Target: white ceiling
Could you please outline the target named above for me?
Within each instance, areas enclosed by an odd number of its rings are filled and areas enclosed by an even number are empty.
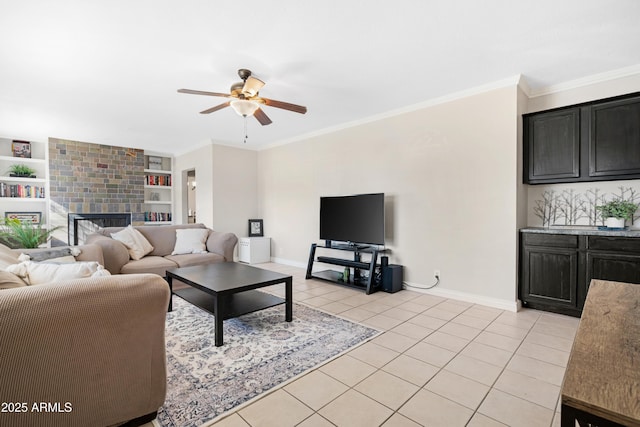
[[[56,0],[0,0],[0,137],[41,140],[52,137],[138,148],[178,154],[210,140],[254,149],[281,142],[522,74],[533,92],[565,82],[640,64],[640,0],[440,0],[322,0],[233,0]],[[251,117],[248,123],[248,142],[243,144],[244,121],[229,108],[205,116],[198,113],[226,99],[176,93],[182,88],[228,93],[231,83],[238,81],[237,68],[248,68],[268,84],[259,92],[264,97],[308,106],[307,115],[264,107],[274,124],[262,127]]]

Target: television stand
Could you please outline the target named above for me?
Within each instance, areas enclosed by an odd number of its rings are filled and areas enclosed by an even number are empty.
[[[359,250],[366,249],[370,247],[369,245],[362,245],[354,244],[350,244],[350,246],[354,248]]]
[[[370,247],[369,245],[344,244],[340,244],[336,245],[333,245],[329,247],[325,246],[326,248],[331,249],[343,250],[352,251],[366,249]]]
[[[306,275],[306,279],[314,278],[365,290],[366,294],[372,293],[378,290],[380,283],[376,283],[375,279],[377,263],[379,254],[386,252],[386,249],[378,249],[365,245],[341,245],[337,246],[333,245],[329,247],[322,245],[314,244],[311,245]],[[354,269],[354,274],[350,276],[348,281],[344,281],[342,272],[332,270],[328,270],[313,272],[313,263],[317,261],[322,263],[352,268]],[[316,257],[316,248],[330,249],[348,252],[353,252],[353,260],[348,259],[323,256]],[[362,261],[361,254],[371,254],[370,261]],[[368,275],[363,277],[360,270],[368,270]]]

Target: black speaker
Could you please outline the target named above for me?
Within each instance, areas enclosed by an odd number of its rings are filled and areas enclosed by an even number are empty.
[[[382,256],[380,262],[381,260],[381,267],[387,267],[389,263],[389,257],[387,256]]]
[[[402,290],[403,274],[403,266],[401,265],[390,264],[382,268],[382,284],[384,292],[394,293]]]

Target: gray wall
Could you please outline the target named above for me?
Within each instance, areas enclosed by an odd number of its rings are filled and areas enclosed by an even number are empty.
[[[51,206],[51,222],[53,226],[60,226],[64,228],[54,233],[54,238],[66,244],[67,240],[67,213],[132,213],[132,220],[135,225],[144,221],[144,151],[135,149],[50,138],[49,143],[50,192]]]

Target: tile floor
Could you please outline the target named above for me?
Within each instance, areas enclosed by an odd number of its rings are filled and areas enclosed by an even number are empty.
[[[295,301],[383,330],[383,334],[209,425],[217,427],[299,426],[304,427],[337,426],[362,427],[457,426],[560,426],[559,390],[579,319],[528,309],[515,313],[460,301],[432,296],[408,290],[390,294],[382,292],[366,295],[362,291],[315,280],[304,280],[304,269],[270,263],[257,266],[293,275]],[[268,291],[282,295],[285,287],[277,284]]]

